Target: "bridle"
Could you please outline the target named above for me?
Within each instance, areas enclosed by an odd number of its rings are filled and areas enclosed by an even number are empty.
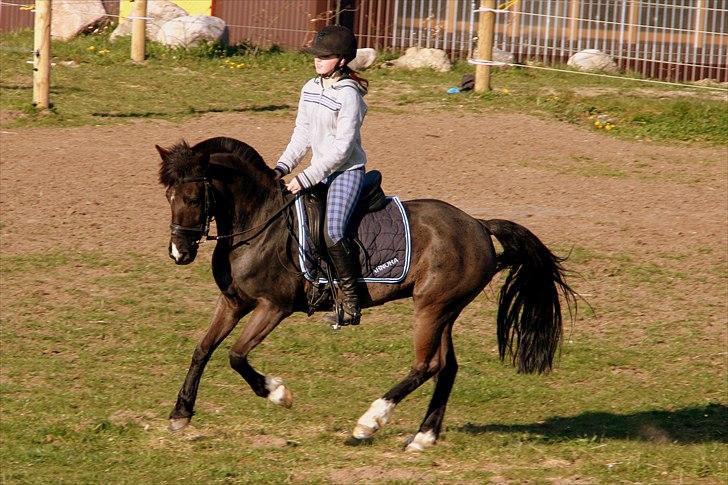
[[[185,226],[172,222],[170,225],[171,234],[184,237],[198,235],[198,236],[193,244],[197,245],[201,241],[203,237],[207,238],[209,233],[210,224],[213,219],[213,214],[211,208],[214,203],[214,194],[208,177],[201,176],[199,177],[188,177],[183,179],[178,183],[185,183],[200,182],[204,183],[205,188],[204,195],[204,205],[202,221],[197,226]]]
[[[200,176],[196,177],[188,177],[183,179],[178,183],[191,183],[193,182],[204,183],[204,201],[201,222],[195,226],[185,226],[174,223],[170,224],[171,235],[187,237],[197,235],[193,245],[198,245],[202,242],[212,240],[222,240],[253,233],[243,239],[236,242],[236,244],[245,244],[257,237],[280,215],[295,202],[296,197],[292,197],[290,200],[286,201],[283,183],[279,185],[280,194],[284,202],[282,206],[278,209],[260,225],[245,230],[223,235],[210,235],[209,232],[211,223],[214,218],[213,208],[215,204],[214,191],[211,184],[211,179],[206,176]]]

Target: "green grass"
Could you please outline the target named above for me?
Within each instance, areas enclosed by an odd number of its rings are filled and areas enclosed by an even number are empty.
[[[411,302],[404,301],[365,311],[363,325],[334,333],[317,317],[295,316],[285,321],[251,356],[252,364],[264,373],[283,377],[294,394],[294,408],[285,411],[256,396],[229,366],[227,352],[240,328],[215,353],[204,375],[192,427],[179,435],[166,431],[167,420],[197,342],[203,334],[217,294],[209,270],[209,246],[204,246],[197,262],[184,268],[150,255],[69,251],[0,256],[0,480],[4,483],[159,483],[185,481],[204,483],[362,482],[413,483],[553,482],[624,483],[725,483],[728,479],[728,401],[725,382],[724,291],[728,268],[717,244],[671,252],[603,252],[590,247],[554,248],[558,254],[570,254],[571,284],[588,299],[575,323],[565,328],[565,341],[555,373],[545,376],[523,376],[498,361],[495,334],[495,310],[500,278],[465,310],[454,331],[460,369],[448,410],[442,439],[435,449],[413,457],[399,451],[404,439],[418,429],[433,387],[429,382],[403,402],[369,447],[347,448],[341,444],[367,406],[407,373],[411,361]],[[180,120],[217,110],[292,115],[302,82],[311,74],[310,58],[294,53],[208,46],[188,52],[166,50],[152,43],[148,62],[136,66],[128,60],[128,40],[111,46],[103,36],[88,36],[69,43],[54,43],[53,111],[36,114],[30,105],[29,32],[0,35],[0,108],[6,128],[124,123],[142,118]],[[638,88],[636,83],[517,69],[495,73],[493,93],[445,95],[471,67],[460,63],[451,73],[405,72],[377,68],[365,72],[371,82],[370,109],[407,114],[411,109],[482,112],[525,112],[593,129],[597,116],[609,116],[615,127],[608,136],[717,144],[728,143],[728,115],[723,101],[704,91],[662,87]],[[540,160],[540,168],[585,176],[699,183],[689,171],[658,171],[651,160],[602,162],[588,160]]]
[[[675,328],[660,315],[641,323],[642,341],[625,331],[591,333],[595,319],[586,311],[569,331],[556,372],[546,376],[523,376],[498,361],[495,340],[493,295],[480,296],[462,315],[455,334],[460,370],[449,408],[443,438],[435,450],[413,457],[398,451],[405,438],[416,430],[433,388],[429,382],[398,406],[392,422],[383,428],[370,446],[347,448],[341,444],[355,422],[371,402],[404,375],[411,360],[411,304],[406,300],[365,312],[363,326],[334,333],[317,317],[296,316],[283,323],[252,355],[252,364],[265,373],[282,376],[294,393],[294,409],[283,410],[256,396],[228,365],[226,352],[235,335],[214,354],[202,381],[192,428],[176,435],[164,428],[194,347],[209,318],[216,293],[203,251],[195,265],[184,267],[142,255],[113,255],[96,252],[62,252],[2,257],[2,407],[0,459],[3,483],[70,482],[159,483],[180,481],[252,483],[325,482],[354,478],[400,483],[482,483],[494,478],[547,484],[550,480],[589,477],[599,483],[719,483],[726,478],[728,409],[719,356],[725,350],[721,341],[701,339],[699,348],[683,329],[699,325],[700,316],[688,317],[683,328]],[[644,281],[652,295],[670,294],[669,288],[644,273],[654,269],[623,255],[608,255],[576,247],[570,265],[586,277],[607,265],[615,269],[616,286],[632,287]],[[600,322],[621,322],[626,310],[592,297]],[[663,260],[680,262],[671,254]]]
[[[145,118],[177,120],[209,112],[283,112],[287,115],[296,107],[300,85],[313,73],[309,56],[291,52],[261,51],[245,46],[228,48],[205,46],[189,51],[167,49],[150,42],[148,60],[139,66],[129,61],[129,39],[112,44],[104,35],[85,36],[68,43],[54,42],[52,48],[55,65],[52,75],[52,111],[37,113],[32,106],[32,72],[29,63],[33,33],[25,32],[1,35],[0,109],[4,112],[2,127],[61,126],[116,123]],[[463,74],[474,70],[467,63],[458,63],[451,72],[441,73],[426,70],[408,72],[378,67],[367,70],[365,75],[371,82],[370,109],[406,112],[414,106],[427,110],[474,111],[482,112],[505,111],[525,112],[575,124],[596,130],[595,121],[608,118],[614,127],[608,134],[627,138],[682,142],[728,143],[727,93],[686,88],[648,85],[628,80],[603,79],[569,74],[521,69],[495,71],[492,91],[484,94],[469,92],[453,95],[446,94],[447,88],[458,84]],[[381,59],[393,58],[393,54],[384,54]]]

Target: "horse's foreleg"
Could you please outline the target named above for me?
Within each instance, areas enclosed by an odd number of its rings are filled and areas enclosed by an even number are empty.
[[[235,343],[231,349],[229,356],[231,367],[235,370],[244,378],[256,395],[267,398],[275,404],[288,408],[292,407],[292,396],[290,392],[283,384],[280,378],[260,374],[250,365],[247,356],[283,319],[290,315],[291,311],[283,310],[272,304],[262,301],[255,309],[243,333]]]
[[[206,333],[195,349],[186,378],[179,392],[176,404],[170,415],[170,429],[174,431],[182,429],[189,423],[194,411],[194,406],[198,390],[200,379],[206,365],[215,349],[229,334],[244,315],[252,309],[252,305],[246,306],[232,300],[224,295],[220,295],[212,319],[211,324]]]
[[[440,372],[445,364],[441,350],[441,341],[445,330],[449,327],[460,311],[443,313],[432,308],[415,309],[415,331],[414,335],[415,357],[415,362],[409,374],[389,391],[372,404],[365,414],[360,417],[353,431],[349,444],[356,444],[369,438],[388,421],[396,406],[400,402],[429,379]]]
[[[452,340],[452,324],[447,326],[442,338],[438,357],[439,361],[444,363],[439,373],[435,376],[436,384],[426,415],[416,435],[407,443],[406,451],[421,451],[435,443],[440,434],[443,420],[448,400],[454,383],[458,368]]]

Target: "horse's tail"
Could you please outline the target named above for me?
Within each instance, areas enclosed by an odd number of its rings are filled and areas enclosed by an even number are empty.
[[[532,232],[520,225],[506,220],[479,220],[483,227],[495,237],[505,250],[497,256],[497,271],[511,268],[500,292],[497,319],[497,334],[500,359],[505,360],[508,356],[519,373],[543,373],[551,370],[554,358],[562,337],[562,315],[559,294],[563,296],[570,312],[572,308],[576,311],[576,294],[564,280],[565,271],[561,263],[565,260],[554,255]]]

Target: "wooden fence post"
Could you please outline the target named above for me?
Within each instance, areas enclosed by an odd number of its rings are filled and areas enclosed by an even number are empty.
[[[477,59],[487,61],[492,61],[493,41],[494,37],[495,13],[491,11],[486,12],[479,12],[478,33]],[[474,90],[477,92],[491,91],[491,65],[476,65],[475,84]],[[480,8],[495,9],[496,4],[495,0],[480,0]]]
[[[48,109],[50,105],[49,98],[51,61],[51,0],[36,0],[35,5],[33,67],[33,105],[40,109]]]
[[[131,60],[135,62],[143,62],[145,58],[146,23],[147,9],[147,0],[133,0],[134,2],[132,25]]]

